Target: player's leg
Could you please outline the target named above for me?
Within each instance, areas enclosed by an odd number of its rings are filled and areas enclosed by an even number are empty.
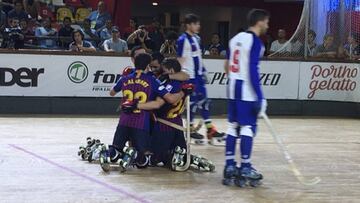
[[[171,169],[174,170],[175,170],[176,167],[181,167],[185,165],[187,160],[187,155],[186,157],[187,151],[187,147],[183,131],[175,130],[172,132],[171,138],[172,136],[171,144],[170,149],[171,147],[171,158],[170,156],[171,164]]]
[[[224,133],[219,133],[216,129],[216,128],[213,124],[211,119],[210,118],[210,104],[211,100],[208,98],[205,83],[202,78],[198,80],[197,94],[198,106],[201,111],[201,114],[207,129],[207,137],[210,143],[210,144],[214,144],[216,145],[222,142],[223,141]]]
[[[198,87],[197,89],[198,83],[196,79],[190,79],[189,82],[195,85],[195,91],[190,96],[190,126],[192,130],[191,131],[191,138],[194,140],[195,144],[202,144],[204,143],[203,138],[204,140],[204,136],[194,131],[195,127],[194,126],[194,121],[195,115],[197,111],[198,107]]]
[[[235,100],[229,100],[228,103],[228,126],[226,140],[225,158],[226,160],[223,175],[223,184],[226,185],[230,185],[235,177],[237,173],[236,163],[234,159],[235,159],[235,154],[237,138],[239,137],[238,132],[237,130],[238,126],[236,118],[236,104]]]
[[[239,170],[239,177],[237,185],[242,186],[246,185],[245,184],[248,180],[251,186],[256,186],[263,177],[251,164],[251,157],[253,145],[253,140],[256,134],[257,123],[257,114],[255,110],[255,102],[237,101],[238,112],[238,120],[240,124],[241,122],[240,131],[241,141],[240,145],[241,161],[241,166]]]
[[[158,131],[153,131],[151,137],[151,147],[153,154],[151,155],[150,164],[153,166],[169,166],[169,168],[171,164],[172,146],[173,135],[170,131],[170,133],[167,131],[162,131],[156,130]]]

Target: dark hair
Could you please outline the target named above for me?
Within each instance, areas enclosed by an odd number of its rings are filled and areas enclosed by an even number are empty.
[[[146,53],[142,53],[138,55],[135,58],[135,63],[134,61],[135,67],[135,69],[138,70],[145,70],[151,62],[152,59],[150,55]]]
[[[134,46],[131,50],[130,56],[132,57],[130,58],[135,58],[135,53],[137,50],[144,49],[140,46]]]
[[[153,61],[157,60],[161,65],[162,61],[163,63],[164,57],[160,52],[155,52],[151,54],[151,56]]]
[[[247,17],[247,21],[249,26],[254,26],[260,21],[262,21],[270,17],[270,15],[268,11],[261,9],[253,9],[248,13]]]
[[[77,29],[72,32],[72,37],[73,41],[75,41],[75,37],[74,37],[76,33],[79,33],[81,35],[81,39],[84,40],[84,33],[81,31],[83,30]]]
[[[169,70],[173,69],[176,72],[180,72],[181,70],[181,66],[179,62],[176,58],[167,58],[161,63],[164,68]]]
[[[171,40],[176,41],[178,38],[178,34],[177,33],[173,31],[169,31],[166,35],[166,39],[169,40]]]
[[[314,30],[309,30],[308,33],[309,35],[313,35],[314,36],[314,40],[315,39],[317,35],[316,34]]]
[[[188,24],[200,22],[200,20],[199,16],[198,16],[194,14],[188,14],[185,16],[184,23],[187,24]]]
[[[23,2],[20,0],[16,0],[14,3],[14,5],[18,4],[18,3],[22,5],[23,8]]]
[[[65,20],[69,20],[71,22],[72,21],[70,17],[67,16],[63,18],[63,23]]]
[[[85,18],[83,21],[83,23],[87,22],[91,23],[91,20],[89,18]]]

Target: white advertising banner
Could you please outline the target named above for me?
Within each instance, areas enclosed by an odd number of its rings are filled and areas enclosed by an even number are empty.
[[[132,66],[130,58],[126,57],[84,56],[49,55],[21,54],[0,54],[0,96],[16,96],[69,97],[109,97],[109,91],[120,77],[122,70],[128,66]],[[260,65],[261,81],[266,99],[289,99],[312,100],[324,100],[360,102],[360,88],[358,87],[360,82],[360,65],[347,63],[328,63],[289,61],[262,61]],[[208,84],[207,86],[209,97],[215,99],[226,99],[226,88],[228,80],[224,71],[224,60],[218,59],[205,59],[204,62],[208,72]]]
[[[262,61],[260,65],[260,82],[262,85],[265,97],[268,99],[298,99],[298,89],[299,67],[299,62]],[[226,91],[227,79],[226,75],[224,71],[224,60],[214,59],[205,59],[204,64],[208,72],[208,93],[210,98],[226,98]]]
[[[337,101],[360,102],[360,64],[346,63],[330,63],[308,62],[302,62],[300,66],[300,76],[299,100],[324,100]]]

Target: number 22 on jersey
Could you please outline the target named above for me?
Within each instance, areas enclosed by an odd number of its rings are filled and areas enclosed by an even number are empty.
[[[133,91],[129,90],[124,90],[123,92],[123,96],[127,98],[128,100],[133,101],[134,99],[138,100],[139,103],[145,103],[147,100],[147,96],[145,92],[139,91],[134,93]],[[133,113],[139,113],[142,111],[140,110],[134,110]]]

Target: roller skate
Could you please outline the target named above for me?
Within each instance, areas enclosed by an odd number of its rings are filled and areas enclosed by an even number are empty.
[[[180,148],[182,147],[177,146],[174,151],[173,158],[172,156],[171,166],[172,170],[174,170],[175,171],[177,167],[181,167],[185,165],[185,163],[186,149],[184,148]]]
[[[124,153],[122,157],[118,162],[121,170],[121,172],[125,172],[130,165],[132,165],[137,156],[137,153],[135,149],[136,148],[125,146],[123,150],[123,154]]]
[[[223,177],[222,184],[228,186],[232,184],[236,177],[238,172],[238,169],[236,167],[236,163],[235,165],[231,165],[225,166],[223,173]]]
[[[87,159],[89,163],[90,161],[90,163],[95,160],[98,160],[99,159],[100,147],[98,147],[104,144],[100,142],[101,141],[97,139],[91,147],[86,148],[87,152]]]
[[[215,127],[212,127],[208,129],[207,132],[208,143],[215,146],[221,146],[225,144],[225,135],[226,137],[225,133],[219,133],[216,129]]]
[[[101,167],[104,172],[109,172],[111,167],[110,164],[111,164],[111,160],[110,156],[109,147],[108,145],[100,145],[98,146],[99,154],[99,162]]]
[[[209,160],[200,156],[196,155],[191,155],[191,164],[195,165],[196,166],[200,169],[201,168],[205,170],[206,171],[211,172],[215,171],[215,165]]]
[[[193,141],[194,144],[201,145],[205,144],[204,137],[202,134],[195,132],[191,132],[190,136],[192,141]]]
[[[234,182],[236,186],[243,187],[248,183],[250,186],[255,187],[256,187],[260,185],[263,178],[262,174],[260,174],[257,170],[252,167],[242,167],[238,169],[238,174]]]
[[[88,148],[90,148],[95,144],[96,140],[91,138],[92,137],[88,137],[86,140],[87,145],[84,147],[85,146],[80,146],[79,149],[78,154],[83,160],[87,160],[88,158]]]

